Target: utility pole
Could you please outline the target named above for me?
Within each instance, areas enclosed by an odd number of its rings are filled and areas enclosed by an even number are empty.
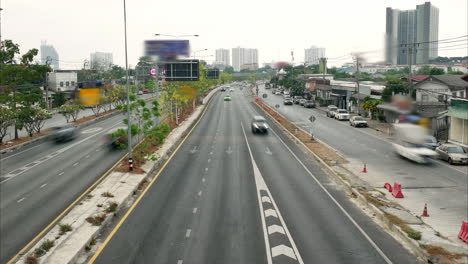
[[[359,60],[359,56],[357,53],[356,58],[356,72],[355,77],[356,81],[357,93],[357,114],[360,115],[360,92],[359,75],[359,70],[360,64]]]
[[[130,94],[129,81],[128,64],[127,43],[127,38],[126,17],[126,2],[127,1],[123,0],[124,12],[124,24],[125,46],[125,54],[126,76],[126,82],[127,100],[127,104],[128,134],[127,139],[128,137],[128,163],[129,171],[133,171],[133,165],[132,144],[132,140],[131,125],[131,121]]]
[[[49,91],[48,93],[49,88],[48,83],[48,72],[46,72],[45,75],[45,80],[46,96],[46,102],[47,110],[50,110]],[[47,56],[46,61],[46,65],[49,66],[52,59],[50,56]]]
[[[412,64],[413,54],[413,50],[415,47],[415,43],[411,43],[413,44],[409,44],[408,49],[408,63],[409,71],[408,75],[409,85],[409,96],[412,97],[413,86],[412,75]]]

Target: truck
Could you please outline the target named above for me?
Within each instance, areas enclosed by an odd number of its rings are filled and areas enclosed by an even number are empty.
[[[393,136],[392,145],[396,153],[400,156],[417,163],[424,164],[428,163],[434,158],[438,155],[435,151],[426,147],[424,140],[427,136],[426,128],[420,125],[415,124],[411,123],[395,123],[393,126],[393,130],[394,134]]]

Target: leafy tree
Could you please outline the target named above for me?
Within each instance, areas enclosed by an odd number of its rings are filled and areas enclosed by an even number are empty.
[[[58,91],[60,92],[56,92],[52,97],[53,98],[53,102],[52,106],[55,108],[60,106],[66,103],[65,93]]]
[[[443,69],[434,67],[432,69],[431,67],[430,74],[431,75],[441,75],[445,74],[445,71]]]
[[[373,119],[375,115],[373,115],[377,112],[378,108],[377,107],[382,101],[378,99],[371,99],[368,97],[367,96],[364,100],[364,103],[362,104],[362,108],[371,112],[372,114]]]
[[[408,94],[408,84],[400,79],[392,79],[387,81],[386,86],[382,92],[382,101],[385,102],[390,102],[393,95],[405,93],[404,94]]]
[[[465,74],[461,71],[450,71],[446,74],[457,75],[462,75]]]
[[[224,72],[231,74],[234,73],[234,68],[231,66],[226,66],[224,70]]]
[[[15,113],[10,109],[6,107],[0,106],[0,144],[3,143],[3,139],[6,135],[9,127],[13,125],[15,122]]]
[[[58,112],[64,116],[68,124],[71,118],[74,122],[77,120],[79,112],[85,108],[76,100],[72,100],[63,105],[58,108]]]
[[[416,72],[416,75],[430,75],[431,69],[432,68],[428,65],[423,65],[423,66],[419,68]]]
[[[338,72],[334,74],[334,78],[336,79],[345,78],[351,78],[352,76],[352,75],[346,72]]]

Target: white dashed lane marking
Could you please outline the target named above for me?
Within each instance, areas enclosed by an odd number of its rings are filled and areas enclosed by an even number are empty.
[[[41,188],[45,187],[47,184],[43,184],[39,187]]]
[[[64,172],[60,172],[59,175],[60,176],[64,174]]]
[[[78,162],[77,162],[72,165],[75,166],[76,166],[80,163]]]
[[[191,229],[187,229],[185,237],[188,238],[189,238],[191,233]]]
[[[16,202],[19,203],[20,203],[26,199],[24,197],[20,199]]]
[[[193,214],[197,213],[197,208],[194,208],[193,210]]]

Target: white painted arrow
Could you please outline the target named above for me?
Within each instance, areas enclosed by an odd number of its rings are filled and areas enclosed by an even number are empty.
[[[267,147],[266,146],[265,152],[266,154],[271,155],[273,154],[269,148]]]
[[[189,152],[193,154],[197,152],[197,146],[194,146],[193,149],[189,150],[191,151]]]
[[[292,248],[289,247],[284,245],[279,245],[275,247],[274,247],[271,249],[272,253],[272,257],[275,257],[280,255],[284,255],[294,259],[296,259],[296,257]]]
[[[233,152],[231,147],[230,145],[226,151],[227,154],[232,154]]]
[[[278,216],[275,210],[272,209],[268,209],[264,211],[265,215],[265,218],[270,216],[274,216],[276,219]]]
[[[262,196],[261,200],[262,198],[262,202],[266,202],[271,203],[271,201],[269,197],[267,196]]]
[[[268,234],[270,235],[274,233],[278,233],[285,234],[285,232],[283,228],[284,227],[282,227],[278,225],[270,225],[272,226],[268,226]]]

